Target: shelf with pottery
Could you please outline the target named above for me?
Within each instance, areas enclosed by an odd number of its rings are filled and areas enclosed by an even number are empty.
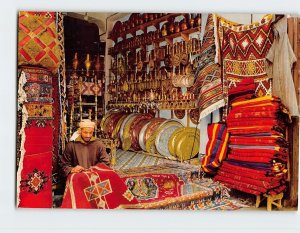
[[[189,40],[189,35],[196,32],[200,32],[201,28],[201,15],[197,13],[195,17],[190,14],[182,13],[177,14],[169,14],[163,17],[139,26],[132,29],[119,32],[119,36],[116,32],[114,39],[113,37],[114,46],[108,49],[108,54],[113,56],[119,53],[123,53],[129,50],[135,50],[139,48],[144,47],[151,44],[159,44],[164,41],[171,45],[173,44],[173,39],[179,37],[183,38],[187,43]],[[153,25],[157,30],[147,32],[147,29]],[[175,18],[181,16],[184,18],[179,22],[175,22]],[[141,30],[143,33],[136,36],[136,32]],[[126,38],[127,35],[133,35],[133,37]],[[119,24],[117,22],[115,25]],[[122,23],[125,24],[126,22]]]
[[[115,44],[113,47],[109,48],[108,53],[109,55],[114,56],[120,53],[124,53],[129,50],[135,50],[140,48],[144,48],[148,45],[154,44],[158,45],[162,42],[166,41],[171,47],[172,48],[173,43],[173,39],[176,38],[181,37],[184,41],[188,42],[190,41],[190,37],[189,35],[196,32],[200,32],[200,27],[196,27],[177,32],[170,35],[162,36],[162,37],[156,34],[151,35],[151,37],[147,38],[147,36],[142,34],[142,35],[137,36],[127,39],[125,39]]]
[[[135,34],[136,32],[137,31],[142,30],[142,31],[146,30],[149,26],[158,24],[161,22],[168,21],[168,19],[172,17],[176,17],[183,14],[179,13],[163,13],[159,14],[159,16],[152,20],[151,20],[146,19],[145,16],[149,16],[149,13],[144,13],[143,15],[140,15],[136,13],[133,13],[128,20],[122,23],[120,21],[116,23],[113,29],[109,34],[108,39],[113,39],[111,40],[115,41],[120,37],[124,38],[125,36],[126,38],[126,34]],[[151,15],[155,15],[152,13],[150,13]],[[142,17],[144,14],[144,18],[142,18]]]

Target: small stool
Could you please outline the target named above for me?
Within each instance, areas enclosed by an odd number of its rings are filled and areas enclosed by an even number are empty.
[[[273,195],[263,194],[262,197],[263,195],[262,199],[260,195],[257,195],[256,198],[256,208],[258,208],[261,202],[265,199],[267,199],[267,210],[270,211],[272,210],[272,205],[274,205],[278,207],[280,210],[282,207],[282,203],[283,193],[280,193],[276,195],[271,196]]]

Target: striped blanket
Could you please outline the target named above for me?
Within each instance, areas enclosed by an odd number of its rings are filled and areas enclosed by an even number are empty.
[[[226,125],[223,123],[215,123],[208,125],[207,129],[209,140],[206,146],[206,155],[203,157],[201,166],[204,171],[208,173],[214,174],[217,170],[221,163],[225,158],[227,151],[227,144],[229,135],[228,134]]]

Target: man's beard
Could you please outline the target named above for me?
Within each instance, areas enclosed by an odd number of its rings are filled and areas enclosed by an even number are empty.
[[[88,142],[92,139],[90,138],[89,138],[86,140],[87,139],[82,137],[82,138],[84,142]]]

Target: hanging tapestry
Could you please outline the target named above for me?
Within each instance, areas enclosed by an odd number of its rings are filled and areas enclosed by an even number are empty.
[[[41,105],[47,104],[51,104],[53,102],[52,93],[52,75],[50,71],[46,69],[37,67],[23,66],[19,66],[19,72],[24,72],[26,78],[26,82],[23,87],[26,94],[27,100],[26,106],[27,105],[31,105],[31,103],[37,103],[37,102],[41,103]],[[37,113],[34,113],[32,108],[36,108],[32,106],[30,106],[29,108],[28,106],[30,113],[30,117],[35,117],[33,116]],[[44,114],[47,115],[46,111]]]
[[[89,95],[96,96],[94,95],[101,96],[103,95],[102,90],[101,83],[96,84],[93,82],[82,82],[81,89],[81,95]]]
[[[60,62],[61,51],[58,45],[57,35],[55,21],[55,13],[51,12],[23,12],[19,12],[18,44],[18,65],[29,65],[42,66],[49,69],[54,73],[56,73]]]
[[[52,73],[46,69],[38,67],[20,66],[19,69],[20,76],[18,82],[23,84],[22,89],[27,100],[22,102],[22,129],[19,133],[22,137],[22,142],[20,148],[21,154],[18,165],[17,178],[17,206],[22,207],[39,207],[50,208],[52,205],[52,189],[51,185],[52,169],[53,129],[52,120],[53,116],[52,109],[53,111],[52,84]]]
[[[31,120],[27,122],[24,132],[25,130],[26,139],[24,145],[26,151],[25,155],[30,154],[36,154],[48,151],[52,151],[53,139],[53,132],[52,121],[50,120]],[[51,163],[49,166],[51,167]]]
[[[209,140],[206,146],[206,155],[203,157],[201,166],[204,171],[208,173],[214,174],[220,166],[222,161],[224,160],[227,152],[227,145],[229,136],[226,125],[223,123],[214,123],[209,125],[208,124],[207,131]]]
[[[52,84],[52,75],[50,71],[49,73],[49,70],[42,68],[38,67],[26,66],[19,66],[19,70],[24,72],[27,82],[34,83],[48,84]]]
[[[206,26],[201,49],[200,52],[200,58],[198,62],[198,67],[196,73],[196,79],[194,84],[191,88],[191,90],[194,94],[198,96],[197,103],[200,113],[200,119],[203,118],[215,110],[225,105],[221,77],[221,67],[215,63],[216,48],[215,44],[214,29],[213,15],[209,13]]]
[[[52,89],[52,85],[47,84],[31,83],[27,82],[24,88],[27,94],[27,100],[31,102],[34,101],[47,102],[51,102],[52,100],[52,92],[51,94]]]
[[[271,27],[272,15],[265,15],[260,22],[255,23],[248,25],[238,25],[225,21],[221,18],[219,22],[222,32],[222,38],[221,45],[223,66],[224,84],[224,89],[227,94],[228,90],[235,86],[244,79],[250,77],[254,78],[256,87],[255,91],[255,95],[259,97],[272,94],[271,77],[268,77],[266,70],[266,56],[273,42],[273,33]]]
[[[20,187],[20,191],[18,196],[19,200],[18,207],[39,208],[52,208],[52,187],[51,180],[52,172],[51,167],[52,155],[52,151],[47,152],[40,153],[34,154],[29,154],[27,153],[24,157],[21,174]]]
[[[86,171],[79,173],[74,173],[68,176],[66,187],[61,208],[86,208],[107,209],[124,208],[129,206],[133,204],[139,204],[134,196],[128,189],[117,173],[110,168],[103,164],[97,164]]]
[[[52,104],[46,103],[26,103],[25,105],[28,112],[28,117],[32,119],[52,119],[53,117],[52,108]]]

